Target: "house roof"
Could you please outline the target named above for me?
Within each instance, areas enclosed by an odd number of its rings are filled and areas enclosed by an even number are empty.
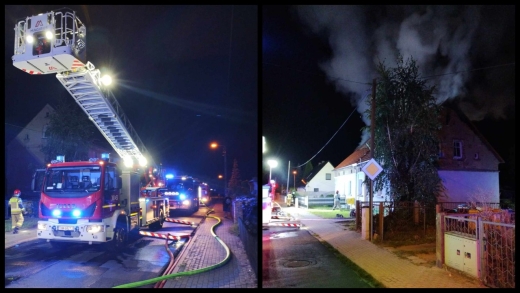
[[[330,161],[321,161],[318,165],[317,167],[313,168],[313,170],[317,170],[316,172],[312,171],[307,176],[305,179],[306,182],[308,182],[312,180],[329,162]]]
[[[463,122],[467,124],[470,128],[479,138],[488,149],[495,155],[497,159],[500,163],[504,163],[504,161],[498,153],[485,138],[476,127],[458,107],[453,103],[447,100],[441,105],[447,108],[453,110]],[[370,141],[369,137],[363,144],[356,148],[354,152],[350,155],[338,165],[333,169],[335,170],[357,163],[367,161],[371,158],[369,146]]]
[[[362,162],[367,161],[371,158],[370,151],[368,145],[370,141],[369,137],[363,144],[356,148],[354,152],[345,159],[338,165],[333,169],[336,170],[353,164]]]
[[[498,153],[481,133],[477,128],[461,110],[454,103],[447,100],[441,105],[443,106],[449,109],[450,109],[457,114],[457,115],[461,120],[463,122],[472,130],[483,143],[495,156],[499,162],[499,163],[503,163],[505,162],[502,158]]]

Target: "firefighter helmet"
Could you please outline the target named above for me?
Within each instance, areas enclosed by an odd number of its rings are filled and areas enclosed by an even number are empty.
[[[15,189],[14,192],[14,194],[18,196],[19,194],[20,196],[21,191],[19,189]]]

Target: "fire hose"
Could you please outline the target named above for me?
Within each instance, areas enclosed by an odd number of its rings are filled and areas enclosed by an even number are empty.
[[[231,254],[229,247],[215,234],[214,229],[217,226],[222,222],[220,218],[213,216],[208,215],[215,211],[211,210],[206,214],[206,218],[213,218],[217,220],[217,223],[211,227],[211,233],[215,238],[224,248],[226,252],[225,258],[218,263],[207,267],[190,271],[181,272],[175,273],[170,273],[175,266],[173,260],[171,260],[169,265],[163,276],[141,281],[119,285],[112,288],[133,288],[155,283],[158,283],[158,286],[163,286],[166,280],[169,279],[182,276],[189,276],[194,275],[212,270],[222,266],[230,260]],[[173,254],[169,256],[173,258]]]

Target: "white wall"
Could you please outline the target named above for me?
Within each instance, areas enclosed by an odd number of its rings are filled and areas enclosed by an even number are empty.
[[[464,171],[460,170],[454,171],[449,171],[443,170],[439,171],[439,175],[446,189],[447,198],[439,198],[439,202],[472,202],[476,201],[485,202],[499,202],[500,198],[499,193],[499,171]]]
[[[308,191],[314,191],[314,189],[318,187],[319,193],[327,194],[335,192],[334,174],[332,170],[335,169],[330,162],[327,162],[318,172],[307,184],[305,190]],[[326,180],[326,173],[330,173],[330,180]]]
[[[361,169],[364,164],[357,164],[348,166],[334,171],[335,185],[335,190],[339,190],[342,197],[353,197],[357,200],[364,201],[369,201],[369,191],[367,186],[363,182],[365,181],[366,175]],[[373,201],[386,201],[390,200],[388,193],[385,188],[381,191],[373,194]]]

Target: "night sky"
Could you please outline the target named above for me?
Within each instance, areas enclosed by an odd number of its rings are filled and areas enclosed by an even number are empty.
[[[515,141],[515,6],[369,6],[262,6],[262,134],[266,140],[267,152],[263,154],[263,184],[267,183],[269,174],[267,159],[274,158],[279,160],[279,166],[272,170],[272,176],[286,185],[289,160],[291,168],[310,162],[316,167],[320,161],[330,161],[334,167],[354,151],[364,138],[361,128],[371,123],[360,115],[368,108],[363,99],[370,93],[372,80],[377,77],[375,67],[381,60],[389,67],[394,67],[397,52],[405,58],[412,56],[417,62],[420,74],[436,85],[438,90],[435,95],[439,103],[449,99],[455,101],[507,163],[501,167],[514,165],[514,156],[509,155]],[[290,186],[294,179],[290,174]]]
[[[142,141],[157,163],[161,163],[174,173],[191,175],[220,185],[222,181],[215,180],[219,174],[224,174],[224,160],[221,149],[217,150],[210,149],[209,145],[213,140],[227,147],[227,174],[230,179],[234,159],[237,159],[241,180],[249,180],[258,175],[259,150],[258,117],[258,57],[259,51],[258,6],[73,6],[66,6],[75,11],[87,28],[87,59],[103,73],[111,73],[116,83],[113,93]],[[48,103],[54,107],[63,99],[72,98],[53,74],[42,76],[32,76],[12,66],[14,27],[18,19],[64,7],[35,5],[31,6],[5,6],[5,128],[22,128]],[[6,136],[6,145],[10,138]]]

